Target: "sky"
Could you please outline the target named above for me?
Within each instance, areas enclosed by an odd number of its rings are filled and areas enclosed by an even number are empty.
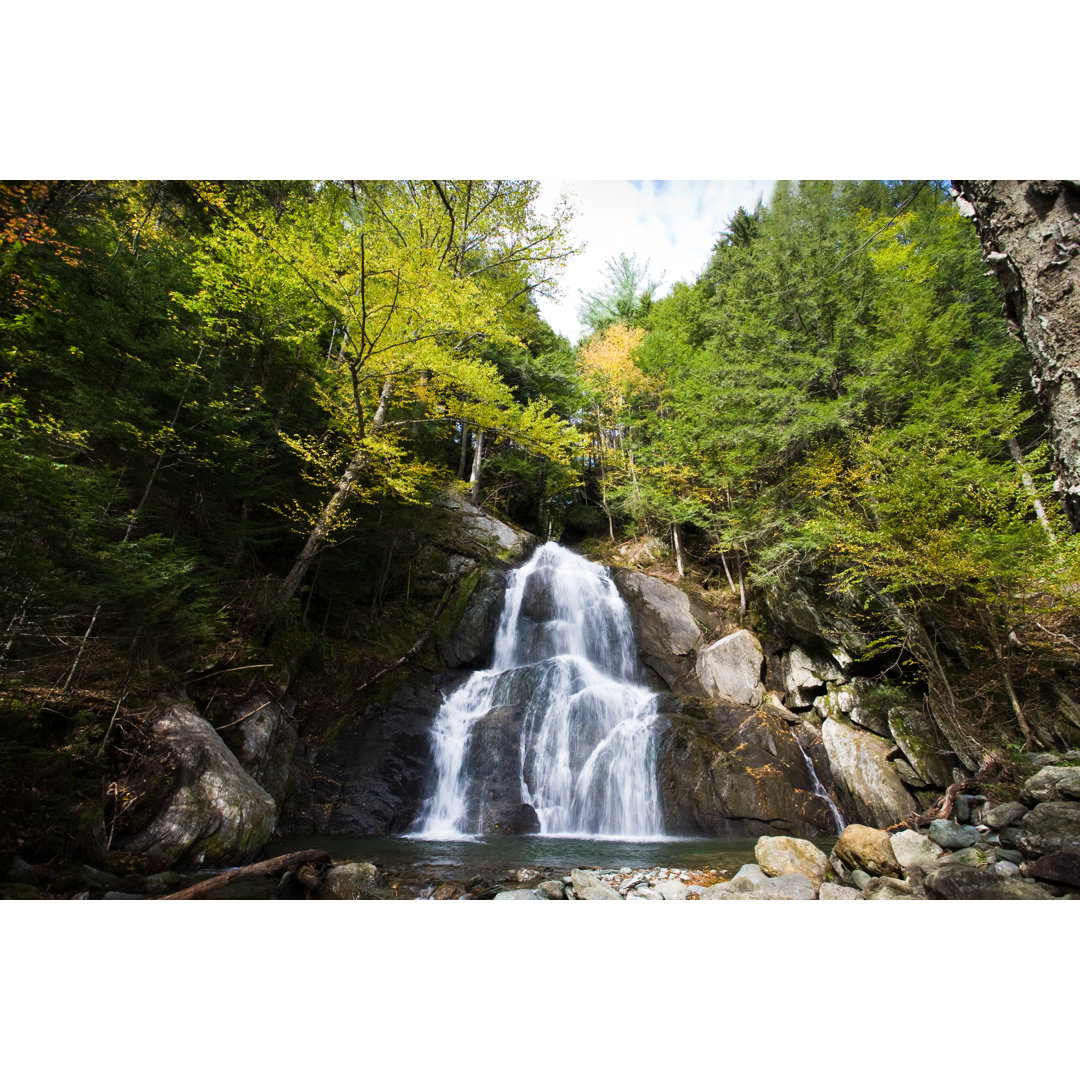
[[[662,282],[655,297],[666,296],[677,281],[692,282],[703,269],[717,236],[740,206],[752,211],[759,198],[767,200],[774,181],[664,180],[542,180],[540,211],[549,212],[559,197],[566,196],[576,210],[570,233],[576,243],[584,245],[583,253],[572,257],[561,276],[558,301],[539,298],[540,315],[557,331],[576,344],[585,329],[577,318],[583,295],[604,287],[606,263],[623,253],[636,257],[639,268],[648,263],[648,277]]]

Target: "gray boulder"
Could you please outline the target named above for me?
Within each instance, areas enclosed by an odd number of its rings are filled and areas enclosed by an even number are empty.
[[[928,837],[908,828],[890,835],[890,845],[896,860],[905,875],[910,868],[917,866],[932,868],[936,865],[937,859],[944,854],[944,849]]]
[[[868,823],[881,828],[898,823],[917,811],[917,804],[887,759],[893,745],[863,729],[829,719],[822,724],[822,736],[827,752],[833,777],[847,789],[855,805],[865,806]]]
[[[186,703],[177,703],[157,710],[148,721],[153,756],[160,764],[153,777],[137,782],[144,794],[143,820],[149,816],[138,832],[116,845],[119,849],[141,857],[150,870],[159,869],[233,865],[251,860],[268,841],[278,821],[278,809],[272,797],[249,776],[209,722]]]
[[[700,900],[812,900],[816,898],[816,887],[802,874],[792,873],[773,878],[768,878],[765,882],[757,883],[748,878],[741,878],[709,887],[700,896]]]
[[[703,638],[702,630],[691,614],[690,599],[684,591],[656,577],[638,572],[622,569],[613,572],[612,579],[628,607],[638,649],[644,664],[658,676],[674,692],[701,694],[701,687],[694,673],[694,652]]]
[[[707,696],[713,699],[754,706],[759,705],[763,699],[764,689],[761,680],[764,653],[758,640],[749,630],[739,630],[698,651],[695,670]]]
[[[899,706],[890,709],[887,715],[890,734],[918,776],[928,785],[946,789],[952,781],[952,771],[955,760],[948,750],[946,742],[934,723],[919,708]]]
[[[929,826],[929,838],[940,847],[951,850],[957,850],[969,847],[981,840],[981,834],[976,827],[968,825],[960,825],[945,819],[936,819]]]
[[[827,683],[843,681],[841,670],[831,656],[812,656],[797,644],[791,647],[786,655],[784,666],[784,681],[788,706],[795,708],[811,707],[815,698],[823,694]]]
[[[622,896],[593,873],[579,869],[573,869],[571,873],[571,883],[577,898],[581,900],[623,900]]]
[[[742,865],[732,880],[746,878],[756,884],[764,883],[769,877],[756,862]]]
[[[829,882],[824,882],[818,892],[818,900],[856,900],[863,899],[860,890]]]
[[[318,900],[354,900],[377,899],[380,876],[376,867],[372,863],[346,862],[328,867],[323,874],[315,896]]]
[[[1048,766],[1041,769],[1026,781],[1022,791],[1021,798],[1030,805],[1037,802],[1050,802],[1068,800],[1080,800],[1080,766],[1059,767],[1055,766]]]
[[[864,900],[908,900],[917,899],[912,885],[906,881],[889,877],[876,877],[866,884],[861,895]]]
[[[440,620],[436,630],[436,649],[440,662],[450,668],[467,667],[480,668],[489,662],[505,595],[506,571],[499,569],[491,569],[484,572],[476,569],[460,581],[455,606]]]
[[[658,883],[653,889],[666,900],[685,900],[690,894],[689,888],[681,881],[669,879]]]
[[[1080,855],[1080,802],[1073,801],[1041,802],[1020,821],[1016,838],[1016,846],[1027,858],[1037,858],[1042,855],[1064,852]]]
[[[943,900],[1031,900],[1054,899],[1052,894],[1039,886],[999,875],[993,868],[986,868],[952,865],[936,869],[926,876],[925,887],[929,898]]]
[[[989,827],[995,830],[1001,829],[1013,824],[1025,815],[1029,809],[1026,805],[1018,802],[1008,802],[992,807],[983,814],[983,822]]]
[[[1069,852],[1055,852],[1023,864],[1022,870],[1025,875],[1044,881],[1080,890],[1080,855]]]
[[[548,897],[538,896],[536,892],[530,889],[517,889],[515,890],[505,890],[498,893],[492,898],[496,901],[529,901],[545,899]]]

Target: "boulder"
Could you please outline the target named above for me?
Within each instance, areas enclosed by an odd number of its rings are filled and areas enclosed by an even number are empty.
[[[694,672],[694,651],[703,639],[702,630],[691,614],[690,599],[684,591],[658,578],[635,571],[620,569],[613,572],[612,579],[628,607],[638,650],[644,664],[659,677],[671,691],[700,694],[701,688]]]
[[[248,775],[209,722],[186,703],[177,703],[158,709],[147,721],[152,747],[148,758],[157,763],[153,776],[137,782],[144,795],[140,830],[117,844],[118,849],[140,857],[149,870],[233,865],[251,860],[268,841],[278,821],[278,809],[271,796]]]
[[[659,882],[653,889],[666,900],[685,900],[690,894],[689,888],[681,881],[669,879]]]
[[[730,837],[754,837],[777,833],[806,836],[835,834],[836,824],[828,801],[815,792],[815,782],[787,714],[768,705],[757,708],[729,703],[711,705],[662,694],[659,706],[661,716],[657,745],[657,778],[665,831],[673,835],[701,834]]]
[[[754,706],[759,705],[763,699],[764,693],[761,677],[764,654],[759,640],[749,630],[739,630],[698,651],[695,670],[707,696],[713,699]]]
[[[818,900],[858,900],[863,898],[860,890],[829,882],[825,882],[820,887],[818,893]]]
[[[850,658],[861,654],[869,648],[872,640],[862,627],[864,612],[846,609],[843,599],[829,597],[816,582],[808,578],[763,585],[760,595],[775,629],[792,640],[818,643],[827,648],[842,668],[850,664]]]
[[[827,683],[842,681],[843,676],[839,667],[830,655],[813,656],[797,644],[788,649],[783,667],[787,704],[794,708],[803,708],[811,706],[815,698],[823,693]]]
[[[1022,871],[1026,876],[1080,890],[1080,855],[1069,852],[1055,852],[1023,864]]]
[[[371,863],[345,862],[331,866],[324,871],[315,898],[325,900],[359,900],[379,898],[377,890],[380,879],[379,870]]]
[[[540,883],[537,887],[537,891],[546,899],[559,900],[565,899],[565,887],[562,881],[556,880],[547,880]]]
[[[1027,813],[1029,808],[1024,804],[1017,802],[1007,802],[993,807],[983,813],[983,823],[992,829],[997,830],[1007,827],[1020,819]]]
[[[892,825],[917,812],[917,804],[887,760],[892,744],[862,729],[830,719],[822,724],[822,736],[827,752],[833,777],[846,788],[854,805],[865,807],[866,821],[879,828]]]
[[[448,511],[452,530],[453,542],[459,543],[468,550],[474,550],[476,546],[484,547],[493,556],[504,559],[514,559],[523,558],[530,554],[538,542],[536,537],[522,530],[509,525],[470,503],[455,491],[447,490],[432,499],[432,506]]]
[[[936,819],[929,826],[929,838],[941,847],[951,850],[957,850],[969,847],[981,840],[981,834],[976,827],[969,825],[960,825],[945,819]]]
[[[912,885],[906,881],[890,877],[874,877],[864,888],[861,895],[864,900],[908,900],[917,899]]]
[[[777,877],[790,873],[801,873],[818,889],[825,880],[829,869],[828,857],[809,840],[783,836],[761,836],[755,846],[755,858],[763,873],[769,877]]]
[[[735,880],[746,878],[756,884],[764,883],[767,880],[768,876],[756,862],[742,865],[732,879]]]
[[[521,735],[524,713],[524,705],[498,706],[475,721],[471,732],[467,755],[467,769],[470,781],[467,797],[467,831],[493,835],[521,835],[539,832],[540,824],[535,809],[522,801],[521,784]]]
[[[1048,766],[1041,769],[1026,781],[1022,790],[1021,799],[1030,805],[1039,802],[1050,802],[1068,800],[1080,800],[1080,766],[1059,767],[1055,766]]]
[[[938,857],[944,854],[944,849],[928,837],[910,829],[906,829],[890,835],[890,846],[896,860],[905,876],[911,867],[918,866],[932,869],[936,864]]]
[[[571,873],[571,884],[577,898],[583,900],[623,900],[622,896],[593,873],[582,869],[573,869]]]
[[[505,890],[498,893],[492,898],[497,901],[526,901],[547,899],[546,897],[538,896],[536,892],[530,889],[517,889],[515,890]]]
[[[773,878],[769,878],[764,882],[756,883],[748,878],[741,878],[709,887],[700,896],[700,900],[812,900],[816,898],[816,888],[803,874],[792,873]]]
[[[1039,886],[999,875],[991,868],[952,865],[938,868],[926,876],[925,886],[929,899],[950,900],[1031,900],[1054,899],[1052,894]]]
[[[854,887],[860,891],[860,895],[875,878],[871,875],[860,869],[856,869],[851,872],[852,883]]]
[[[902,877],[902,869],[893,852],[890,835],[886,831],[857,824],[846,826],[833,848],[834,854],[851,870],[861,870],[872,876],[883,876]]]
[[[1016,840],[1016,847],[1028,858],[1037,858],[1042,855],[1064,852],[1080,855],[1080,802],[1073,801],[1041,802],[1019,822]]]
[[[312,773],[307,746],[289,716],[289,708],[264,695],[245,701],[233,710],[232,717],[225,728],[225,740],[246,772],[273,798],[279,809],[279,830],[309,821],[312,802]]]
[[[980,847],[971,846],[955,850],[941,857],[936,865],[955,865],[984,866],[991,865],[996,862],[995,856]]]
[[[935,725],[919,708],[898,706],[889,710],[887,715],[889,732],[918,776],[929,786],[947,788],[952,781],[952,771],[955,760],[948,750],[947,744]]]

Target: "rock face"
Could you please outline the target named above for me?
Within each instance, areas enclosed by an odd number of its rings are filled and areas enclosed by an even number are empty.
[[[1074,766],[1065,767],[1048,766],[1041,769],[1025,782],[1021,798],[1028,803],[1058,801],[1073,799],[1080,800],[1080,767]]]
[[[928,785],[945,788],[952,782],[952,770],[955,760],[944,745],[944,741],[936,727],[919,709],[900,706],[888,711],[888,727],[893,738],[918,776]]]
[[[824,694],[828,683],[841,682],[843,678],[841,670],[831,655],[813,656],[797,644],[788,650],[784,672],[784,682],[789,706],[795,708],[810,707],[816,698]]]
[[[847,866],[853,870],[860,870],[874,877],[883,876],[902,877],[902,871],[893,851],[889,834],[882,830],[855,824],[847,826],[834,847],[834,854]]]
[[[814,792],[814,782],[786,715],[768,705],[755,709],[747,705],[694,703],[662,694],[660,703],[662,730],[658,739],[657,763],[660,799],[666,831],[673,835],[758,836],[765,834],[826,835],[836,832],[830,806]]]
[[[505,594],[506,571],[496,568],[481,572],[478,567],[463,579],[460,587],[464,600],[459,602],[459,610],[452,612],[439,629],[436,645],[436,649],[440,662],[450,668],[468,667],[475,669],[486,667],[490,662],[496,632]]]
[[[822,724],[822,734],[833,775],[839,784],[845,787],[854,803],[865,807],[866,813],[859,816],[880,828],[893,825],[917,811],[917,804],[886,758],[892,747],[888,742],[862,729],[829,719]]]
[[[764,693],[761,677],[764,654],[760,643],[754,635],[746,630],[739,630],[698,651],[695,670],[707,696],[713,699],[755,706],[761,703]]]
[[[762,871],[769,877],[777,877],[790,873],[802,874],[811,882],[816,891],[825,881],[829,868],[828,857],[810,841],[791,837],[776,837],[762,836],[755,846],[755,857]]]
[[[122,850],[143,857],[151,869],[228,865],[248,861],[267,843],[277,823],[279,813],[272,797],[248,775],[211,725],[188,705],[179,703],[160,709],[148,722],[155,752],[167,755],[168,766],[144,797],[154,806],[150,816],[139,832],[116,845]]]
[[[466,675],[435,677],[422,673],[401,683],[383,704],[369,706],[359,719],[316,752],[314,764],[314,795],[317,831],[385,835],[408,831],[420,810],[433,770],[429,730],[445,693],[449,693]]]
[[[638,650],[644,664],[659,677],[668,688],[677,693],[700,694],[701,690],[694,671],[695,650],[703,639],[702,630],[692,615],[689,597],[682,590],[655,577],[638,572],[620,569],[613,572],[612,579],[628,607]]]
[[[309,822],[312,799],[312,773],[306,746],[284,707],[265,696],[260,699],[247,700],[233,711],[234,718],[225,729],[225,740],[243,768],[273,799],[279,810],[278,828],[301,831],[304,824]]]
[[[469,820],[479,822],[479,831],[486,835],[517,835],[539,832],[539,821],[535,809],[521,801],[520,760],[520,745],[524,706],[498,706],[475,722],[469,744],[468,771],[473,780],[468,794]]]

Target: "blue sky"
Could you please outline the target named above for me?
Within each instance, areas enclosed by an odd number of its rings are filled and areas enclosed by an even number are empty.
[[[637,257],[639,267],[648,262],[649,277],[663,280],[657,296],[665,295],[676,281],[693,281],[703,268],[718,234],[741,205],[751,211],[760,197],[767,199],[774,181],[662,180],[543,180],[541,208],[551,207],[559,196],[566,196],[577,210],[570,230],[575,242],[585,245],[583,253],[571,259],[560,280],[561,298],[556,302],[540,298],[540,312],[552,327],[575,344],[584,330],[577,318],[582,293],[602,288],[606,263],[623,252]]]

